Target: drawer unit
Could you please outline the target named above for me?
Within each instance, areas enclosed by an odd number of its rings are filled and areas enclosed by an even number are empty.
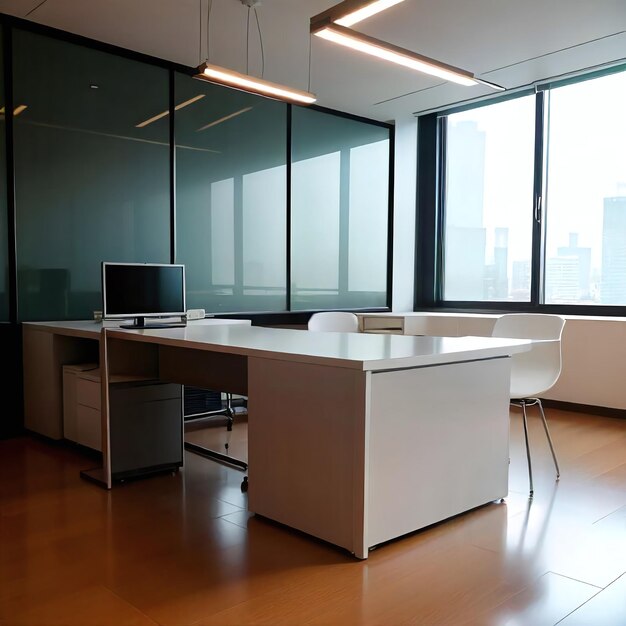
[[[63,387],[63,437],[68,440],[92,447],[88,444],[83,442],[79,433],[79,422],[78,409],[79,403],[78,396],[84,394],[82,380],[80,377],[97,370],[97,366],[94,362],[84,364],[64,365],[62,369]],[[97,403],[94,407],[99,411],[100,403],[100,386],[98,382],[94,384],[98,387],[97,398]],[[86,404],[82,402],[79,404]]]

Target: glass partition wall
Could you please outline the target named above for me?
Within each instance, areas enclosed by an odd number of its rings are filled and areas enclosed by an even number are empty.
[[[304,108],[294,108],[292,130],[291,236],[292,250],[291,298],[293,309],[360,308],[387,305],[387,258],[390,136],[389,129]]]
[[[187,264],[188,305],[215,312],[309,310],[315,309],[383,307],[387,306],[387,279],[389,196],[390,128],[316,110],[293,106],[289,115],[287,105],[203,82],[182,74],[176,74],[176,195],[177,261]]]
[[[168,110],[168,72],[161,68],[16,29],[13,34],[13,69],[14,101],[22,112],[13,114],[19,316],[21,320],[92,319],[94,310],[101,308],[100,261],[141,262],[169,262],[169,136],[167,117],[146,124],[148,119]],[[46,72],[34,71],[45,60]]]
[[[215,312],[242,311],[283,311],[288,308],[286,298],[286,245],[287,105],[235,90],[230,90],[180,74],[176,74],[176,101],[179,108],[176,114],[176,215],[177,261],[186,264],[188,306]]]
[[[185,263],[187,271],[188,308],[203,308],[210,313],[285,312],[324,308],[385,308],[388,304],[388,264],[389,174],[392,126],[326,110],[302,108],[194,79],[190,69],[4,17],[7,44],[2,49],[6,56],[14,110],[5,123],[4,72],[0,82],[0,174],[3,184],[0,214],[0,321],[89,319],[101,308],[100,261],[124,262]],[[15,215],[15,246],[8,234]],[[15,267],[16,283],[8,278]],[[45,72],[36,70],[45,59]]]

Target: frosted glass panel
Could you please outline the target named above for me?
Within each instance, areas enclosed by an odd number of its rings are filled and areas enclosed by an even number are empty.
[[[387,274],[387,242],[389,187],[389,132],[387,128],[313,110],[294,107],[292,131],[292,184],[291,197],[292,219],[292,282],[291,305],[294,310],[379,307],[386,306]]]
[[[339,284],[339,229],[340,207],[340,152],[333,153],[296,162],[292,166],[292,187],[298,190],[299,195],[298,208],[298,219],[294,220],[292,230],[294,242],[304,242],[310,239],[317,242],[317,246],[295,245],[292,254],[293,290],[299,294],[313,295],[317,292],[323,292],[330,295],[337,293]],[[318,184],[323,179],[324,185]]]
[[[200,81],[181,74],[176,74],[176,103],[181,106],[176,113],[177,243],[177,262],[185,263],[187,271],[187,303],[189,308],[203,308],[210,312],[280,311],[286,309],[286,108],[285,104]]]
[[[101,309],[100,261],[137,262],[169,262],[169,158],[167,117],[142,126],[145,121],[168,109],[168,73],[164,69],[18,30],[14,32],[14,100],[27,106],[15,119],[15,173],[17,220],[18,300],[19,319],[26,320],[91,318],[95,309]],[[44,59],[46,72],[32,72]]]
[[[386,246],[372,246],[371,241],[379,242],[381,236],[387,233],[388,214],[379,208],[387,206],[388,198],[388,190],[386,185],[381,184],[381,177],[388,177],[389,142],[386,140],[350,149],[350,202],[349,225],[349,264],[348,287],[350,291],[373,292],[383,292],[386,288]],[[377,164],[377,176],[371,176],[373,164]]]
[[[220,285],[230,288],[231,292],[234,282],[234,178],[218,181],[211,184],[211,207],[210,216],[212,281],[214,285]]]
[[[244,273],[244,294],[271,294],[275,292],[285,295],[286,267],[286,222],[284,212],[275,211],[275,198],[283,197],[285,193],[286,165],[243,175],[243,247]]]

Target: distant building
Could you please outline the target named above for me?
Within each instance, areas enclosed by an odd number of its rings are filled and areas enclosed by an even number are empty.
[[[509,296],[508,271],[508,228],[499,227],[495,229],[494,258],[494,291],[492,299],[499,300],[507,300]]]
[[[529,299],[530,295],[531,281],[531,260],[525,260],[523,261],[513,261],[512,266],[511,294],[514,300],[524,300]]]
[[[604,205],[602,247],[602,262],[600,296],[600,303],[605,304],[626,305],[626,196],[604,198]]]
[[[578,269],[579,289],[578,300],[589,300],[591,297],[591,248],[578,246],[578,233],[569,233],[569,245],[558,248],[557,253],[558,257],[576,257],[578,260]]]
[[[579,299],[579,258],[576,256],[565,257],[561,256],[548,259],[546,266],[546,302],[561,302],[576,303]]]

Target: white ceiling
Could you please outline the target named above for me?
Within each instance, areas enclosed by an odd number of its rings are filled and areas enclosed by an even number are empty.
[[[469,71],[488,80],[510,88],[626,58],[626,0],[408,0],[355,26],[365,33]],[[312,37],[311,88],[318,96],[318,104],[380,120],[389,120],[494,92],[485,86],[462,87],[395,66]],[[190,66],[196,66],[205,58],[205,47],[200,54],[199,0],[49,0],[28,18],[36,22]],[[306,89],[308,85],[309,18],[337,3],[332,0],[263,0],[258,10],[265,53],[265,79]],[[210,28],[210,61],[240,71],[246,71],[246,9],[239,0],[213,0]],[[0,12],[23,17],[42,0],[0,0]],[[250,73],[260,75],[260,47],[254,17],[250,26]],[[208,0],[202,0],[205,13]]]

